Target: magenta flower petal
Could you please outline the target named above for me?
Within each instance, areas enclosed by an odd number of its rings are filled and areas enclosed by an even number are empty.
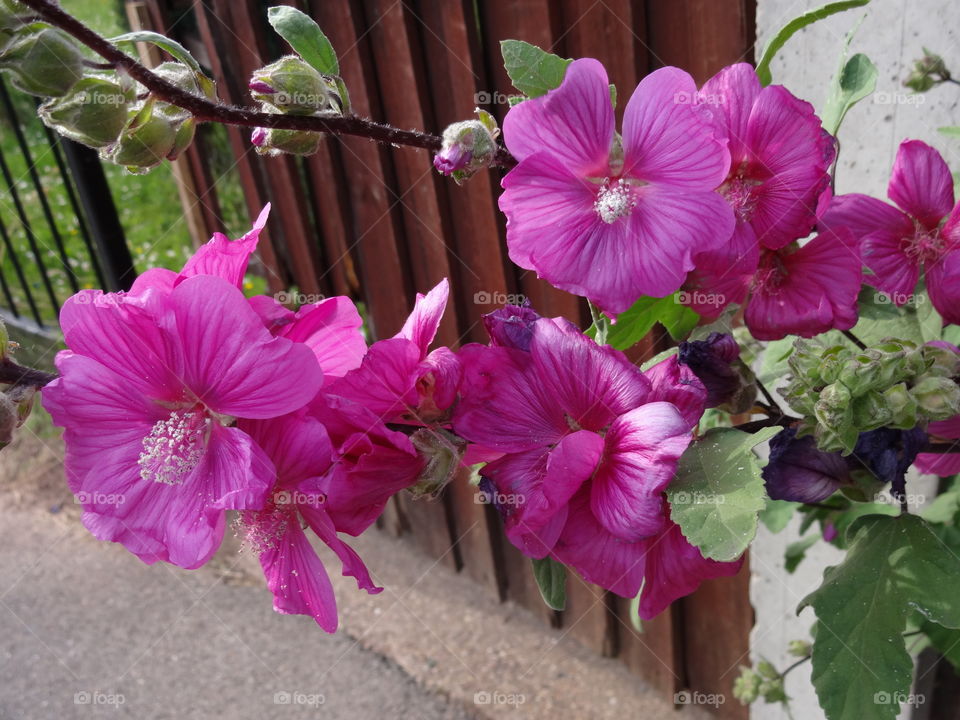
[[[296,518],[283,513],[275,521],[275,527],[269,529],[279,537],[271,544],[265,547],[260,555],[260,562],[270,590],[274,596],[274,611],[284,614],[302,614],[312,616],[320,627],[329,633],[335,632],[338,625],[336,602],[330,579]]]
[[[954,192],[952,175],[946,163],[937,151],[921,141],[904,141],[899,147],[888,187],[888,197],[906,212],[916,218],[929,230],[935,229],[944,216],[949,214],[954,203]]]
[[[703,107],[696,105],[697,89],[691,75],[677,68],[668,67],[656,70],[641,81],[626,106],[623,125],[624,175],[652,183],[662,183],[686,190],[711,191],[721,184],[729,169],[730,155],[723,137],[716,137],[716,131]]]
[[[591,477],[602,455],[604,446],[603,438],[592,432],[581,430],[567,435],[552,449],[544,448],[508,455],[485,466],[481,474],[491,481],[499,494],[496,504],[505,520],[505,529],[510,539],[530,534],[536,536],[570,500],[583,484]],[[541,538],[540,543],[545,549],[536,556],[544,556],[550,546]]]
[[[688,277],[679,299],[703,317],[713,319],[718,318],[729,304],[743,304],[746,299],[752,280],[758,266],[760,254],[756,236],[751,225],[746,222],[737,222],[730,240],[726,245],[699,252],[695,257],[695,269]]]
[[[960,248],[956,248],[937,261],[929,265],[926,269],[926,278],[928,294],[933,305],[946,323],[955,324],[960,324]]]
[[[425,410],[444,411],[453,405],[457,397],[463,372],[460,360],[456,353],[445,347],[440,347],[429,354],[421,364],[421,373],[418,382],[418,389],[420,397],[421,415]]]
[[[690,423],[683,418],[675,406],[666,402],[651,402],[616,418],[607,433],[604,460],[592,482],[590,504],[592,512],[606,529],[623,540],[633,542],[656,533],[663,524],[661,492],[675,475],[677,461],[690,442]]]
[[[270,210],[270,204],[266,203],[251,230],[238,240],[233,241],[221,233],[215,233],[212,239],[198,249],[196,253],[187,261],[180,274],[183,279],[199,275],[211,275],[220,277],[238,288],[242,287],[243,279],[246,272],[250,257],[256,248],[260,234],[266,225]]]
[[[342,564],[342,574],[346,577],[353,577],[357,582],[358,588],[366,591],[370,594],[377,594],[383,591],[383,587],[377,586],[373,581],[366,566],[358,554],[347,543],[340,539],[332,522],[325,512],[310,508],[301,508],[300,511],[309,526],[317,535],[337,556]]]
[[[895,226],[887,229],[871,233],[862,238],[861,251],[864,265],[873,273],[873,277],[866,278],[879,289],[888,295],[896,305],[903,305],[907,301],[917,285],[920,269],[915,260],[907,256],[903,250],[902,236]]]
[[[520,162],[539,152],[545,152],[576,173],[604,175],[614,132],[614,115],[609,93],[609,82],[604,67],[596,60],[586,58],[574,61],[568,66],[561,86],[542,97],[526,101],[511,108],[503,123],[504,141],[511,152]]]
[[[310,305],[303,306],[276,334],[294,342],[304,343],[313,351],[323,372],[325,385],[335,378],[343,377],[348,372],[359,367],[368,348],[361,329],[362,320],[353,302],[348,297],[338,296]]]
[[[403,338],[392,338],[372,344],[363,358],[360,367],[345,374],[342,378],[336,379],[325,388],[329,393],[347,398],[363,405],[386,421],[405,412],[407,408],[415,408],[419,402],[416,384],[421,358],[419,348],[412,342]]]
[[[129,291],[129,295],[140,295],[151,289],[158,291],[164,295],[168,294],[174,287],[179,276],[176,272],[165,268],[150,268],[135,279]]]
[[[262,507],[276,477],[276,470],[268,455],[246,433],[239,429],[212,424],[205,462],[195,473],[203,476],[201,492],[208,496],[206,507],[217,509],[246,509]]]
[[[698,100],[709,108],[715,116],[722,118],[720,125],[721,130],[719,134],[728,136],[730,154],[734,162],[749,156],[747,141],[748,135],[748,124],[753,106],[762,88],[753,66],[746,63],[737,63],[724,68],[711,78],[705,82],[698,94]]]
[[[699,423],[705,409],[708,396],[708,390],[689,366],[679,363],[679,355],[673,354],[645,371],[645,375],[652,382],[652,391],[648,399],[651,403],[661,401],[673,405],[681,414],[689,431]]]
[[[657,537],[647,539],[646,568],[639,610],[640,619],[649,620],[655,617],[677,599],[695,591],[704,580],[735,575],[742,565],[743,559],[731,562],[719,562],[704,558],[696,547],[690,544],[682,534],[678,525],[670,523]]]
[[[850,230],[857,239],[878,231],[894,233],[902,233],[903,238],[912,235],[914,231],[913,224],[908,216],[896,208],[880,200],[861,194],[848,194],[833,198],[827,210],[820,219],[818,224],[821,229],[833,229],[844,227]]]
[[[449,281],[445,278],[426,295],[418,293],[413,312],[409,316],[401,330],[395,337],[404,338],[411,341],[421,349],[421,360],[426,356],[428,349],[436,334],[447,303],[449,292]]]
[[[607,589],[622,597],[631,598],[637,595],[643,582],[645,563],[646,541],[627,542],[606,530],[598,521],[590,510],[590,493],[584,488],[571,502],[568,520],[551,554],[559,561],[575,569],[584,579]]]
[[[177,333],[183,348],[190,348],[182,354],[184,384],[214,412],[249,418],[270,418],[287,413],[305,405],[317,392],[322,382],[322,372],[312,352],[306,346],[271,336],[239,290],[219,278],[208,276],[197,276],[186,280],[176,287],[170,296]]]

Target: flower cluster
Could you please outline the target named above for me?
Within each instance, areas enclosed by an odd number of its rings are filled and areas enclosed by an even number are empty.
[[[308,528],[337,554],[347,575],[369,592],[378,592],[360,558],[338,535],[358,535],[371,525],[393,494],[417,482],[426,464],[407,435],[388,427],[385,420],[416,415],[425,404],[442,406],[444,356],[425,356],[446,304],[445,283],[420,300],[403,331],[395,338],[366,347],[357,310],[348,298],[336,297],[290,311],[268,296],[245,298],[239,287],[267,216],[266,208],[249,234],[234,242],[219,234],[198,250],[179,273],[156,268],[140,276],[128,293],[81,292],[65,302],[60,321],[68,348],[56,357],[61,376],[43,390],[43,403],[65,432],[67,483],[83,504],[83,523],[98,538],[121,543],[145,562],[165,561],[186,568],[198,568],[210,559],[223,541],[226,510],[237,510],[239,531],[259,557],[278,612],[310,614],[328,632],[337,629],[336,607],[330,582],[303,529]],[[379,386],[364,381],[371,366],[379,367]]]

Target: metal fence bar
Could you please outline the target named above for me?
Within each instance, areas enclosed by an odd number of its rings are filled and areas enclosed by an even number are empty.
[[[12,103],[4,82],[0,81],[0,99],[11,122],[14,134],[27,166],[27,170],[38,196],[42,212],[58,251],[60,261],[66,271],[67,277],[73,292],[77,292],[79,288],[76,275],[72,268],[61,236],[48,201],[28,144],[22,130],[16,110]]]
[[[9,255],[19,282],[24,291],[29,306],[32,314],[37,324],[42,325],[42,320],[35,299],[25,276],[17,254],[5,225],[0,218],[0,236]],[[10,303],[10,308],[16,315],[17,313],[11,296],[7,298]],[[0,152],[0,162],[6,167],[3,159],[2,152]]]

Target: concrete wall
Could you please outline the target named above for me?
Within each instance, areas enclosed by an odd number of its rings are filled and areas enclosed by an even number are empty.
[[[822,108],[846,33],[864,16],[850,50],[867,54],[878,67],[877,92],[850,111],[840,131],[840,161],[837,178],[837,193],[862,192],[885,198],[887,181],[897,147],[903,139],[920,139],[939,149],[955,172],[960,170],[960,142],[938,134],[936,127],[960,124],[960,86],[946,84],[922,96],[914,96],[901,84],[925,46],[943,56],[948,66],[960,75],[960,4],[955,0],[875,0],[865,8],[849,11],[809,27],[791,39],[771,66],[775,83],[786,85],[794,94]],[[819,585],[824,566],[836,563],[843,555],[829,547],[817,546],[794,575],[785,575],[782,556],[787,544],[797,539],[795,523],[781,534],[773,535],[762,529],[752,552],[752,600],[757,612],[757,624],[753,634],[754,660],[763,655],[782,668],[792,662],[785,652],[788,640],[806,637],[814,618],[809,609],[799,619],[794,612],[799,599]],[[758,53],[785,22],[807,10],[822,5],[826,0],[758,0],[757,23]],[[787,690],[793,699],[794,717],[812,720],[822,718],[809,679],[809,663],[788,676]],[[787,716],[778,706],[755,705],[750,716],[755,720],[787,720]]]

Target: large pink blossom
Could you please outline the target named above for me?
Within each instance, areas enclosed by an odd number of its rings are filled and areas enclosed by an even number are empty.
[[[847,227],[860,241],[863,262],[872,273],[866,280],[888,295],[896,305],[902,305],[911,299],[922,273],[931,302],[947,323],[960,323],[960,205],[955,206],[953,178],[947,165],[938,152],[921,141],[909,140],[901,144],[896,157],[888,187],[888,197],[897,207],[862,194],[849,194],[836,197],[820,222],[825,227]]]
[[[606,70],[594,59],[581,59],[569,64],[562,85],[541,98],[527,100],[511,108],[504,122],[505,144],[520,163],[504,178],[500,207],[507,217],[507,240],[510,258],[522,267],[533,270],[557,287],[587,297],[612,315],[625,311],[640,295],[663,297],[677,290],[693,265],[692,256],[695,251],[726,243],[735,225],[732,211],[714,190],[724,181],[730,166],[729,152],[706,118],[708,112],[694,103],[697,88],[689,75],[676,68],[661,68],[643,79],[626,105],[622,137],[622,153],[615,146],[615,123]]]
[[[491,487],[511,542],[532,558],[549,556],[576,569],[583,577],[628,598],[637,595],[643,582],[648,561],[671,526],[663,492],[675,473],[677,460],[691,440],[691,432],[703,412],[707,389],[673,356],[644,374],[613,348],[598,346],[567,323],[543,318],[525,324],[527,332],[499,334],[497,346],[468,345],[460,351],[465,367],[460,402],[453,418],[456,432],[487,450],[502,453],[482,468],[481,475]],[[703,568],[692,563],[665,566],[649,565],[651,575],[681,573],[663,583],[692,590],[705,577],[731,572],[727,564],[707,563]]]
[[[225,509],[261,508],[274,478],[273,463],[244,431],[234,426],[235,418],[268,418],[286,414],[308,403],[321,387],[322,373],[313,353],[304,345],[271,336],[237,288],[218,277],[196,274],[165,290],[154,287],[130,294],[82,291],[65,302],[59,321],[69,350],[59,353],[56,363],[61,376],[43,390],[43,402],[57,424],[64,427],[68,484],[84,506],[84,523],[98,538],[120,542],[146,562],[163,560],[188,568],[198,567],[211,557],[221,541]]]

